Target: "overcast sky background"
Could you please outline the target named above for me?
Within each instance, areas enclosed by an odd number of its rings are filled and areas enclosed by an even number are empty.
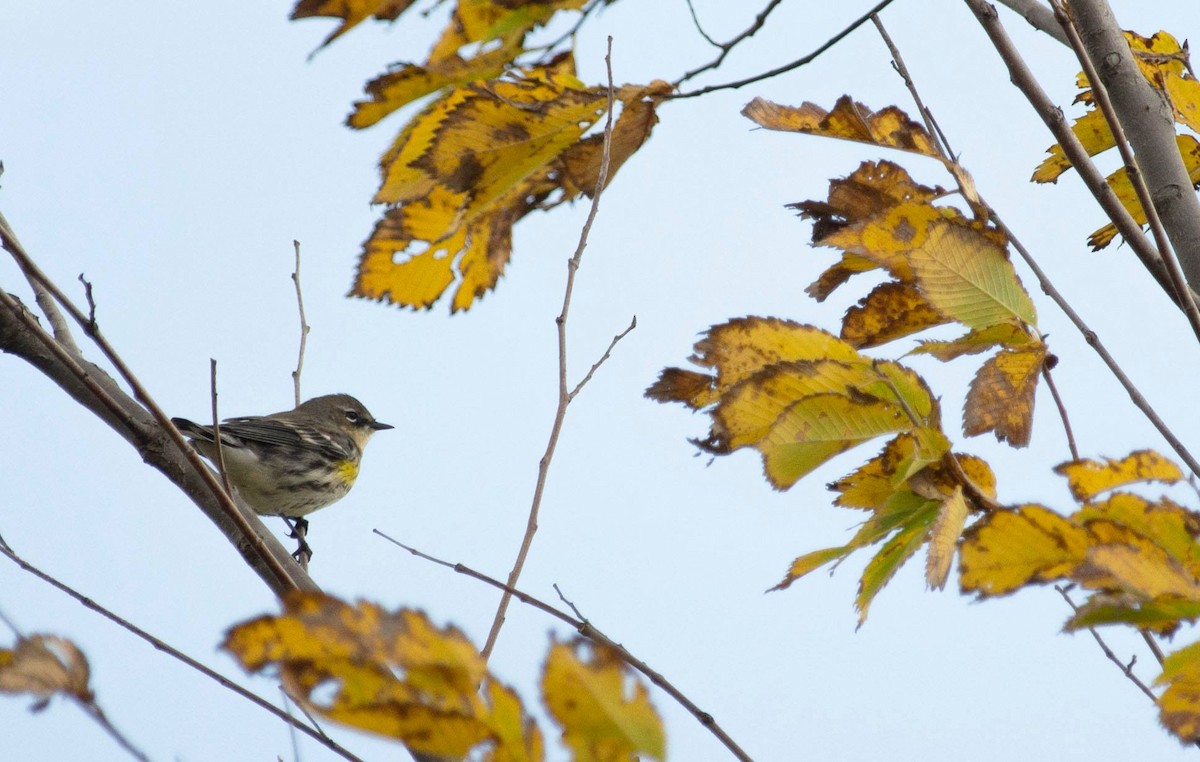
[[[467,314],[450,317],[445,303],[419,315],[344,296],[375,213],[376,162],[403,120],[352,133],[341,122],[364,83],[395,60],[423,60],[442,17],[362,26],[307,62],[334,22],[288,23],[289,2],[179,4],[123,2],[0,4],[1,209],[42,268],[79,299],[78,274],[94,283],[100,327],[170,414],[208,418],[210,357],[218,359],[221,413],[257,414],[290,408],[298,332],[292,281],[292,239],[301,240],[309,337],[303,393],[351,392],[395,428],[372,441],[357,488],[339,505],[312,518],[313,576],[330,594],[422,609],[483,643],[499,597],[490,588],[399,551],[370,532],[375,527],[435,555],[504,577],[519,545],[557,394],[555,317],[586,205],[532,216],[517,226],[514,258],[498,288]],[[836,459],[785,494],[771,490],[752,451],[708,463],[685,439],[706,432],[705,418],[641,398],[661,367],[683,363],[699,330],[732,317],[760,313],[838,329],[842,312],[869,288],[854,281],[821,306],[802,291],[836,255],[807,247],[810,230],[783,205],[826,195],[828,180],[881,156],[902,162],[923,183],[950,183],[935,162],[814,138],[755,130],[738,112],[751,97],[828,106],[847,91],[873,108],[910,102],[879,37],[868,24],[812,64],[767,82],[662,106],[660,126],[605,193],[577,281],[569,329],[571,381],[577,380],[635,313],[639,324],[571,407],[547,487],[540,528],[520,587],[549,600],[556,582],[593,622],[668,677],[758,759],[1194,759],[1157,725],[1154,707],[1103,656],[1089,636],[1059,633],[1070,610],[1051,588],[975,605],[955,592],[927,593],[919,554],[875,600],[868,623],[855,633],[854,593],[867,554],[766,596],[796,555],[845,542],[861,514],[833,507],[824,486],[878,451],[876,442]],[[200,512],[112,432],[21,360],[0,357],[0,533],[23,557],[172,644],[276,702],[280,693],[268,679],[247,677],[216,645],[229,625],[277,609],[271,594]],[[1200,357],[1186,324],[1124,247],[1091,254],[1084,238],[1105,220],[1072,174],[1045,188],[1027,182],[1050,142],[963,3],[898,0],[883,15],[923,94],[981,189],[1185,442],[1200,447],[1193,389]],[[7,563],[0,561],[0,610],[24,630],[72,637],[89,656],[98,701],[114,723],[155,760],[292,759],[288,727]],[[684,0],[616,3],[587,25],[577,51],[581,79],[602,82],[604,37],[611,34],[617,83],[675,78],[715,55],[694,30]],[[1084,454],[1118,456],[1140,447],[1166,447],[1019,263],[1060,364],[1056,371]],[[127,757],[74,707],[60,701],[31,716],[26,698],[0,697],[0,757],[32,762]],[[790,1],[705,84],[737,79],[797,58],[818,46],[872,4]],[[1066,486],[1049,468],[1068,457],[1061,425],[1041,390],[1032,447],[1015,453],[985,437],[958,443],[996,467],[1001,500],[1071,508]],[[538,672],[555,624],[514,603],[491,667],[539,712]],[[1077,66],[1068,50],[1001,8],[1002,18],[1053,99],[1069,109]],[[674,761],[728,758],[716,740],[660,691],[653,691]],[[1199,31],[1194,1],[1113,3],[1125,28],[1188,37]],[[943,398],[947,433],[958,432],[959,404],[979,358],[947,364],[911,359]],[[726,39],[745,27],[762,5],[696,0],[711,35]],[[338,741],[365,758],[395,758],[395,747],[351,730],[328,726]],[[1158,672],[1138,639],[1113,633],[1110,643],[1150,681]],[[27,299],[27,288],[10,261],[0,262],[0,285]],[[305,739],[305,761],[333,757]]]

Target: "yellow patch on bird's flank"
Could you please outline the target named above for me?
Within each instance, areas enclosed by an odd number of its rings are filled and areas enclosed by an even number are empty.
[[[359,470],[359,466],[357,462],[352,460],[343,460],[335,463],[334,468],[341,479],[348,485],[353,485],[356,480]]]

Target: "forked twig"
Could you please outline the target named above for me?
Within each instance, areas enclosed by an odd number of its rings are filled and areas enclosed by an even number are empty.
[[[800,58],[776,68],[750,77],[726,83],[702,87],[695,90],[666,96],[670,99],[680,99],[694,97],[721,90],[735,89],[794,70],[810,63],[835,45],[860,26],[869,20],[872,16],[891,4],[892,0],[882,0],[876,5],[813,51]],[[712,69],[710,64],[686,75],[682,79],[676,82],[676,86],[697,73]],[[723,59],[723,54],[717,60]]]
[[[432,556],[399,541],[374,528],[374,533],[416,556],[477,580],[503,591],[506,596],[513,597],[563,622],[574,629],[581,635],[612,650],[626,663],[645,676],[685,708],[725,746],[737,759],[747,762],[752,760],[729,735],[724,731],[710,714],[702,710],[665,678],[643,661],[635,657],[623,646],[602,633],[583,617],[574,618],[551,605],[514,587],[459,563],[451,563]],[[574,605],[567,602],[577,614]]]
[[[590,209],[573,256],[568,261],[568,270],[562,308],[556,319],[558,343],[558,402],[546,449],[539,463],[538,475],[526,528],[518,554],[508,578],[508,587],[515,587],[527,558],[538,524],[538,516],[551,461],[555,452],[568,406],[582,387],[582,382],[572,391],[568,391],[566,328],[575,279],[591,228],[597,214],[600,199],[607,181],[611,155],[614,97],[611,58],[612,40],[610,36],[605,59],[608,77],[608,99],[607,120],[604,132],[602,157]],[[486,661],[495,646],[512,594],[506,589],[499,604],[484,647],[481,652]],[[603,357],[584,378],[585,383],[608,355],[614,345],[634,327],[632,326],[614,339]]]
[[[1121,661],[1092,626],[1087,628],[1106,657],[1116,665],[1128,679],[1132,682],[1153,702],[1157,704],[1158,698],[1138,677],[1132,670],[1136,657],[1127,664]],[[1074,611],[1078,612],[1079,608],[1071,598],[1067,589],[1061,585],[1055,584],[1054,588],[1064,599]]]

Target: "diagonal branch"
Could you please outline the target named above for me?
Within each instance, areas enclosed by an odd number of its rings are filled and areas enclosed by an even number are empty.
[[[513,597],[563,622],[587,638],[611,649],[626,663],[645,676],[684,707],[704,726],[717,737],[735,757],[743,762],[750,762],[750,758],[730,736],[717,723],[711,714],[701,709],[669,681],[643,661],[637,658],[622,645],[614,641],[597,629],[584,617],[575,618],[535,597],[460,563],[453,564],[425,553],[398,541],[375,528],[374,533],[418,557],[448,568],[501,590]],[[577,615],[579,611],[568,602]]]
[[[0,288],[0,349],[26,360],[135,447],[144,460],[177,485],[218,527],[277,596],[293,589],[318,590],[316,584],[295,564],[279,542],[271,535],[252,512],[237,505],[222,487],[217,476],[196,455],[92,323],[91,318],[78,310],[30,259],[0,215],[0,244],[11,253],[27,276],[35,279],[55,298],[121,372],[146,407],[125,393],[103,369],[73,354],[48,333],[14,296]]]
[[[1066,122],[1063,114],[1040,86],[1012,43],[998,17],[995,8],[984,0],[964,0],[981,25],[1009,70],[1011,81],[1025,96],[1050,130],[1084,183],[1137,257],[1177,306],[1181,306],[1159,253],[1121,203]],[[1192,300],[1197,298],[1193,288]]]
[[[1067,0],[1086,50],[1098,73],[1100,81],[1107,90],[1116,114],[1130,141],[1153,202],[1189,283],[1200,289],[1200,203],[1176,142],[1174,110],[1166,94],[1152,86],[1141,73],[1132,52],[1107,3],[1102,0]]]

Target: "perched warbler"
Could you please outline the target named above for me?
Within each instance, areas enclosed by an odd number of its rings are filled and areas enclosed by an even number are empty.
[[[395,427],[377,421],[357,399],[344,393],[312,398],[290,411],[263,416],[235,417],[220,423],[221,453],[229,481],[247,505],[260,515],[295,518],[303,525],[303,516],[334,503],[346,495],[356,481],[364,447],[374,432]],[[213,427],[174,417],[171,422],[189,439],[196,450],[214,464],[219,463]]]

